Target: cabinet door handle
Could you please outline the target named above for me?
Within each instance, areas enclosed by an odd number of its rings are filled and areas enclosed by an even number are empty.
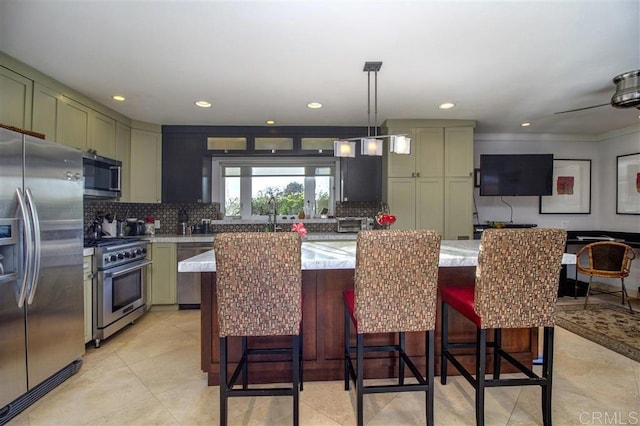
[[[420,177],[420,172],[417,172],[416,175],[416,177]]]
[[[416,177],[416,173],[414,172],[412,172],[411,177]]]

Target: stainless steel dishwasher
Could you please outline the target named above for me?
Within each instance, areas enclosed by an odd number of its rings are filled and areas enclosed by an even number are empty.
[[[177,299],[180,309],[192,309],[199,308],[201,300],[200,289],[200,273],[177,272]],[[213,249],[213,245],[210,241],[209,243],[177,243],[177,260],[178,262]]]

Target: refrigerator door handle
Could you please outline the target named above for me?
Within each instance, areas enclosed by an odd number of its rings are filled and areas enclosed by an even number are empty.
[[[23,266],[22,271],[23,274],[20,287],[17,296],[17,303],[19,308],[23,307],[25,299],[27,288],[31,275],[31,268],[33,263],[34,247],[33,233],[31,223],[31,218],[24,198],[20,189],[21,188],[16,188],[16,194],[23,221],[23,229],[25,249]]]
[[[34,258],[32,278],[32,283],[27,302],[30,306],[32,304],[35,296],[40,270],[42,256],[42,252],[40,231],[40,224],[37,209],[32,197],[31,189],[25,189],[26,198],[32,217],[32,222],[34,233],[34,239],[35,243],[34,250],[35,255]]]

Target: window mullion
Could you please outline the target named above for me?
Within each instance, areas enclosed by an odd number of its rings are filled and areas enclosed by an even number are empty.
[[[308,206],[310,205],[312,209],[315,209],[315,178],[307,175],[304,180],[304,207]],[[309,212],[305,210],[305,214]]]
[[[251,172],[250,167],[242,167],[241,180],[241,186],[240,190],[241,196],[241,217],[246,218],[251,217],[251,203],[252,195],[251,176]]]

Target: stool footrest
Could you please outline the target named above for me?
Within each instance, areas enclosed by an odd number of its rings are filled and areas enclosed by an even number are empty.
[[[401,345],[384,345],[380,346],[362,346],[362,353],[381,352],[397,352],[399,356],[411,372],[413,376],[419,383],[417,384],[412,384],[373,386],[362,386],[362,393],[382,393],[392,391],[429,391],[430,389],[427,381],[403,349]],[[346,362],[349,375],[356,386],[357,384],[357,375],[353,364],[353,360],[350,355],[357,352],[357,346],[350,346],[345,353]]]
[[[228,388],[226,392],[228,397],[232,397],[237,396],[237,397],[246,396],[289,396],[293,395],[293,390],[290,388],[270,388],[258,389],[254,388],[250,389],[236,389]]]
[[[425,392],[430,390],[429,384],[411,384],[399,385],[395,384],[393,385],[370,385],[362,387],[362,393],[365,394],[384,393],[401,391],[412,392],[425,391]]]

